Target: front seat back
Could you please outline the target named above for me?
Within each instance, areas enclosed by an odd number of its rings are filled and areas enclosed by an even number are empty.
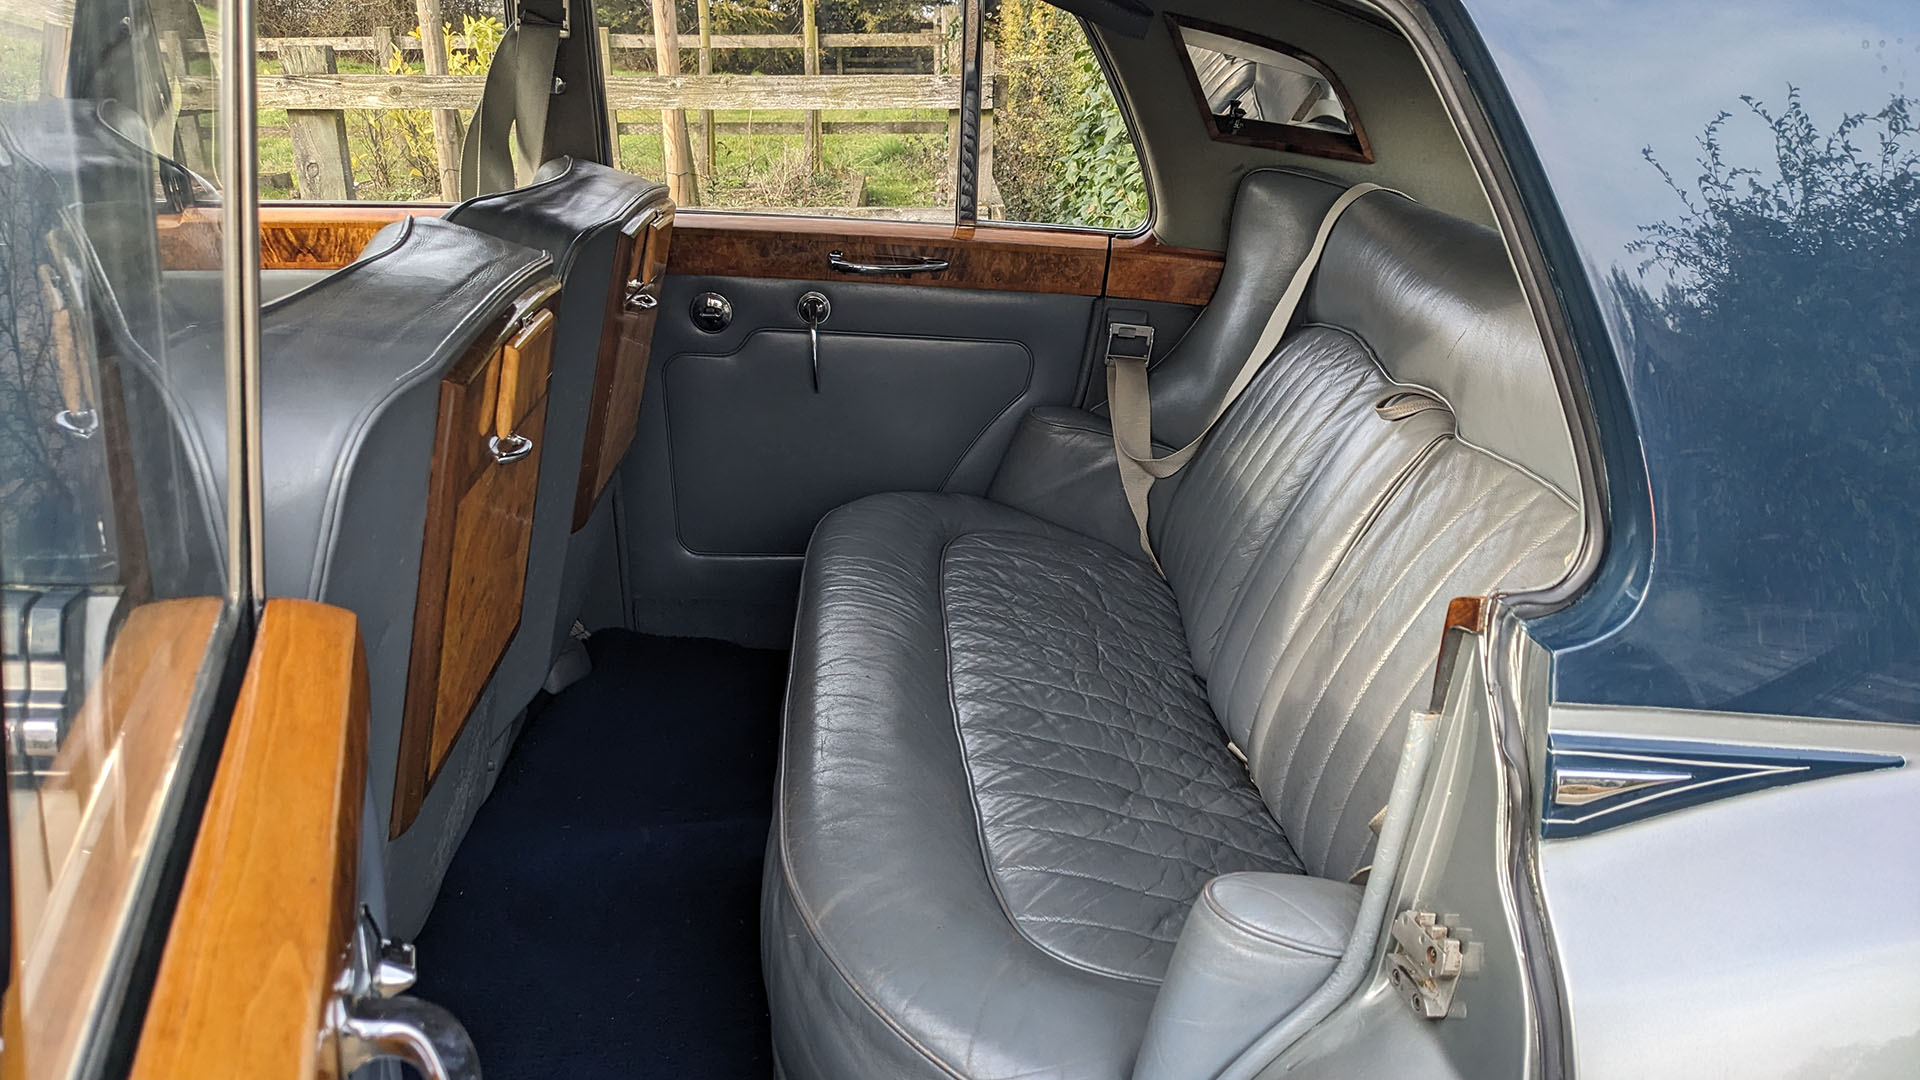
[[[549,253],[563,286],[549,400],[551,420],[541,470],[522,625],[496,676],[503,702],[524,703],[535,695],[581,610],[590,566],[611,532],[605,527],[586,528],[604,487],[634,434],[674,210],[662,185],[602,165],[563,157],[546,163],[527,187],[475,197],[451,209],[444,219]]]
[[[394,836],[416,822],[428,832],[457,834],[468,818],[452,791],[462,789],[467,764],[454,750],[471,717],[486,712],[488,684],[520,620],[537,477],[545,435],[547,369],[553,341],[558,286],[545,253],[438,220],[415,217],[384,228],[355,263],[262,308],[262,375],[265,572],[268,595],[301,597],[344,606],[358,615],[368,654],[371,716],[368,768],[380,823]],[[196,411],[205,446],[225,445],[219,333],[200,332],[179,339],[168,359],[185,398],[208,405]],[[392,928],[404,934],[416,929],[445,865],[443,859],[395,864]],[[224,487],[224,456],[212,457]]]

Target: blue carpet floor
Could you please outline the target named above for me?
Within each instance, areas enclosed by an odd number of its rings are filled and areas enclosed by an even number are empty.
[[[450,1008],[472,1034],[487,1080],[527,1078],[766,1078],[772,1075],[767,1010],[759,972],[757,910],[760,873],[769,821],[786,655],[713,642],[604,631],[590,639],[594,673],[549,702],[526,730],[452,864],[440,898],[419,940],[420,996]]]

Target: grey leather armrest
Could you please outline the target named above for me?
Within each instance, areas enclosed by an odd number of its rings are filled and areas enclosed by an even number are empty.
[[[1193,905],[1152,1011],[1132,1080],[1187,1080],[1214,1076],[1262,1031],[1289,1013],[1317,989],[1337,963],[1351,933],[1360,903],[1360,887],[1305,875],[1246,872],[1211,879]]]
[[[1020,424],[987,492],[988,498],[1109,543],[1131,554],[1140,554],[1136,526],[1127,505],[1114,460],[1111,430],[1106,419],[1082,409],[1044,405],[1031,410]],[[1156,489],[1157,494],[1172,483],[1164,480]]]

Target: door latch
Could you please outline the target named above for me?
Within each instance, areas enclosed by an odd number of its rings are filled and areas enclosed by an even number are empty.
[[[1408,909],[1396,917],[1389,928],[1394,947],[1388,958],[1391,981],[1420,1017],[1434,1021],[1449,1015],[1460,976],[1467,967],[1468,951],[1465,943],[1455,937],[1448,926],[1441,924],[1436,914]]]

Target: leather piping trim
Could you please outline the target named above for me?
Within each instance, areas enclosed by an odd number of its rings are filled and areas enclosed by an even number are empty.
[[[792,861],[788,851],[787,819],[789,744],[791,736],[791,714],[783,705],[776,782],[776,808],[773,830],[779,856],[779,870],[783,890],[813,945],[825,959],[851,995],[907,1046],[954,1080],[969,1080],[962,1072],[942,1059],[907,1031],[856,984],[848,974],[846,966],[819,931],[817,919],[805,900],[800,885],[791,871]],[[786,702],[792,702],[796,669],[790,665]],[[797,644],[800,623],[796,620],[793,642]],[[799,603],[803,610],[807,600],[803,594]]]
[[[984,831],[984,818],[978,800],[978,791],[960,724],[958,707],[954,695],[953,653],[947,604],[946,571],[949,551],[954,543],[966,537],[1005,534],[1007,530],[978,530],[954,535],[943,544],[937,568],[942,641],[946,657],[946,683],[948,702],[961,767],[966,776],[969,802],[973,809],[976,840],[980,849],[983,874],[1011,928],[1025,941],[1039,951],[1072,968],[1115,980],[1151,986],[1160,986],[1164,979],[1152,979],[1111,970],[1067,956],[1033,937],[1012,910],[1003,892]]]
[[[781,872],[783,888],[809,938],[853,997],[862,1003],[879,1021],[908,1047],[955,1080],[969,1080],[964,1074],[946,1062],[908,1032],[855,983],[847,973],[845,966],[820,933],[815,917],[804,901],[799,886],[790,871],[790,862],[786,850],[784,795],[782,791],[782,809],[777,816],[776,827],[779,831]]]

